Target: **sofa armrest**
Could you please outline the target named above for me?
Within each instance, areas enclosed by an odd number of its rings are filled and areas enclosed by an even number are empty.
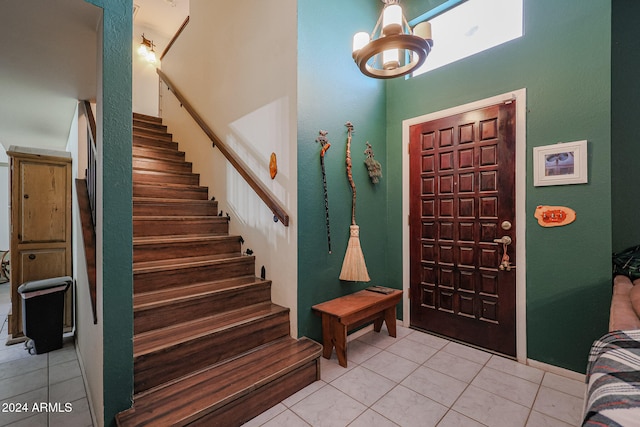
[[[634,285],[628,277],[620,275],[614,276],[612,299],[610,309],[609,331],[636,329],[640,329],[640,319],[634,310],[632,306],[629,294]]]

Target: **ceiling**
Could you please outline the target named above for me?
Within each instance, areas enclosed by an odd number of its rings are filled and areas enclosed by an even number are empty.
[[[96,87],[97,30],[103,10],[83,0],[0,0],[0,109],[0,143],[7,149],[12,145],[64,150],[69,136],[69,132],[78,100],[96,99]],[[170,39],[188,15],[188,0],[133,0],[138,6],[134,24],[148,27]]]
[[[189,0],[133,0],[134,6],[134,26],[143,26],[148,28],[163,36],[167,40],[171,39],[189,14]],[[133,39],[137,40],[135,37],[140,35],[135,34]],[[165,47],[163,45],[160,51]]]

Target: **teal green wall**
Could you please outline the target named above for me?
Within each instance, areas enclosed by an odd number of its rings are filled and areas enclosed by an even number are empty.
[[[133,313],[132,300],[133,286],[132,263],[132,166],[131,161],[132,139],[132,83],[131,64],[132,28],[132,0],[91,0],[92,3],[103,8],[102,106],[103,110],[103,228],[102,252],[103,288],[102,300],[103,308],[103,337],[104,425],[114,426],[116,413],[131,407],[133,391]]]
[[[612,78],[612,105],[612,182],[613,250],[620,251],[628,247],[640,244],[640,226],[638,220],[640,209],[640,169],[637,162],[640,157],[640,147],[637,128],[635,122],[640,112],[640,80],[637,73],[640,68],[640,29],[637,24],[637,18],[640,14],[640,3],[636,0],[613,0],[612,5]]]
[[[590,343],[607,331],[608,305],[610,300],[611,206],[611,77],[610,73],[611,33],[611,3],[601,1],[564,0],[525,0],[524,9],[525,25],[523,37],[410,80],[396,79],[387,85],[387,169],[397,171],[402,169],[401,124],[403,120],[522,88],[527,89],[526,263],[527,356],[532,359],[584,373]],[[532,165],[532,147],[585,139],[589,141],[589,184],[533,188]],[[403,225],[400,174],[390,174],[388,181],[388,276],[401,278],[402,229]],[[532,215],[539,204],[568,206],[577,211],[577,221],[565,227],[540,228]]]
[[[338,0],[315,1],[301,0],[298,4],[298,220],[299,271],[298,276],[298,313],[299,335],[321,340],[321,320],[311,312],[312,305],[376,284],[401,287],[401,277],[390,278],[386,271],[386,188],[387,174],[385,150],[386,132],[384,83],[364,77],[359,71],[351,58],[351,38],[356,31],[371,31],[381,9],[381,4],[367,0],[354,0],[346,2]],[[356,222],[360,227],[360,242],[372,281],[368,283],[341,282],[338,278],[346,250],[351,219],[351,190],[347,179],[345,166],[346,146],[346,130],[344,123],[351,121],[355,128],[352,143],[353,176],[357,192]],[[332,254],[328,253],[320,157],[320,145],[315,142],[319,130],[327,130],[331,146],[325,157],[330,215]],[[383,165],[383,179],[375,186],[370,182],[364,163],[364,151],[367,140],[372,144],[376,159]]]

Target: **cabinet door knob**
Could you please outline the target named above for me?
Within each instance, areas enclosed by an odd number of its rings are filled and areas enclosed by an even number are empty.
[[[27,257],[31,260],[32,260],[36,259],[36,255],[35,254],[31,254]]]
[[[24,194],[23,198],[24,196],[24,199],[28,199],[29,197],[29,195],[28,194]]]

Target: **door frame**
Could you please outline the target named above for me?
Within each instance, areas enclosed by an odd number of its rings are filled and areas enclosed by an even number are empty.
[[[403,325],[407,328],[410,324],[410,306],[408,297],[410,285],[409,195],[409,162],[410,126],[505,102],[512,100],[516,100],[516,163],[515,168],[516,180],[515,184],[516,200],[516,223],[518,224],[516,234],[516,357],[519,362],[526,363],[526,256],[525,250],[526,224],[526,89],[522,88],[488,98],[404,120],[402,126],[403,153],[402,164],[402,217],[408,219],[404,222],[402,243],[403,259],[403,288],[405,297],[403,299]]]

